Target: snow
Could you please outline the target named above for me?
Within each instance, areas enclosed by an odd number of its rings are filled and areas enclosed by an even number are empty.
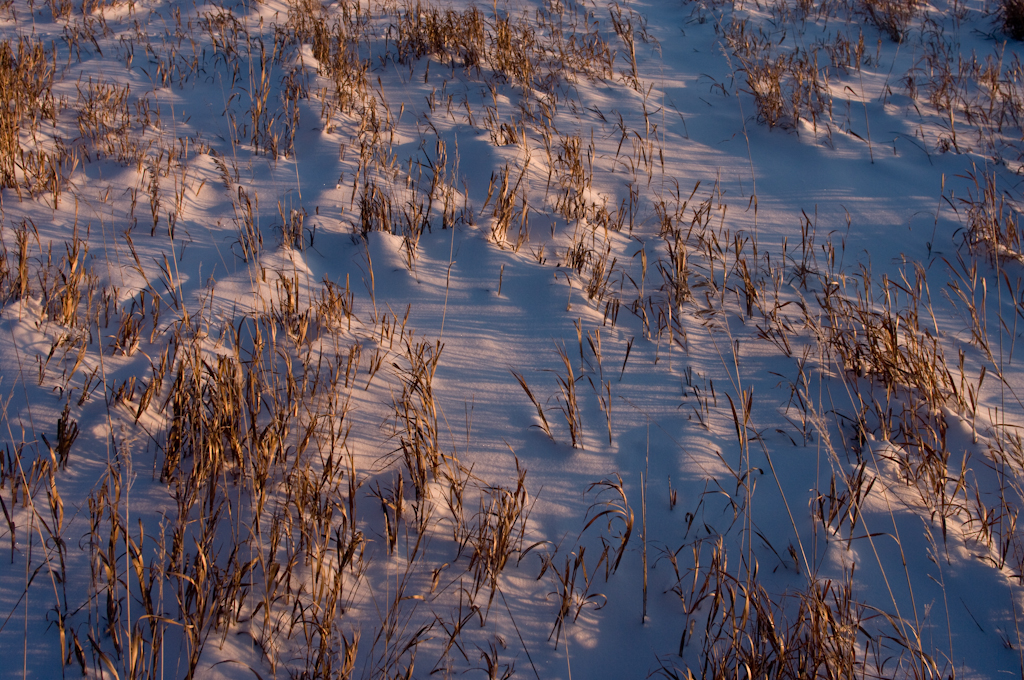
[[[1024,446],[1018,321],[1024,313],[1020,240],[989,244],[976,240],[970,220],[992,181],[1010,216],[1019,216],[1022,91],[1018,42],[1006,39],[988,3],[917,4],[906,39],[897,45],[869,21],[863,3],[506,1],[478,8],[485,36],[482,61],[466,66],[455,41],[473,41],[468,22],[416,59],[399,56],[403,25],[472,19],[463,0],[413,5],[380,0],[38,3],[0,3],[0,31],[16,56],[19,37],[43,44],[53,73],[51,113],[17,119],[12,178],[0,192],[0,231],[7,269],[0,270],[0,499],[0,635],[5,677],[512,677],[552,678],[829,676],[990,678],[1022,674]],[[783,77],[783,112],[771,127],[754,96],[771,92],[757,60],[815,53],[823,108],[792,114],[793,70]],[[64,154],[58,193],[31,169],[39,152]],[[615,52],[610,74],[583,52],[587,44]],[[11,119],[24,84],[3,74]],[[864,39],[859,61],[825,48]],[[123,103],[103,98],[100,82],[129,88]],[[1002,74],[994,90],[981,74],[986,62]],[[533,59],[534,75],[524,80],[515,59]],[[427,452],[417,479],[413,449]]]

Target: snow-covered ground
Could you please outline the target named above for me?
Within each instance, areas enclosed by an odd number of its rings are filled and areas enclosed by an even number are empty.
[[[1024,677],[1024,526],[1024,380],[1015,339],[1024,332],[1024,236],[1020,232],[1024,68],[1020,60],[1020,4],[886,0],[619,2],[507,0],[484,6],[380,0],[38,1],[0,1],[0,357],[0,548],[0,642],[3,677],[577,677]]]

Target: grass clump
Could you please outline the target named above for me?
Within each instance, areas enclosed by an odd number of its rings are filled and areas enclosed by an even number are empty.
[[[1019,223],[1020,209],[1007,191],[999,191],[997,173],[988,171],[978,172],[976,168],[967,174],[967,178],[973,183],[973,190],[969,196],[961,201],[967,209],[967,228],[964,241],[972,250],[981,246],[990,258],[998,258],[1024,261],[1024,234]]]
[[[998,16],[1003,30],[1011,39],[1018,41],[1024,41],[1024,1],[1020,0],[1001,0],[998,10]]]
[[[909,32],[911,23],[917,11],[916,2],[912,0],[863,0],[860,4],[862,10],[869,20],[873,24],[894,43],[902,43],[906,38]]]

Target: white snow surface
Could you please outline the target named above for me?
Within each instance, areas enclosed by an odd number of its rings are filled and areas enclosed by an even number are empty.
[[[899,44],[870,21],[862,3],[504,0],[479,7],[487,54],[471,66],[461,54],[400,56],[401,26],[433,8],[461,14],[462,1],[0,3],[0,33],[15,55],[19,38],[40,41],[52,66],[55,115],[14,133],[22,150],[74,149],[60,191],[25,189],[27,158],[0,194],[7,273],[0,284],[0,677],[535,677],[576,678],[832,676],[836,666],[799,667],[793,649],[832,644],[858,677],[1024,678],[1024,377],[1015,345],[1024,315],[1020,253],[973,237],[973,207],[993,181],[1004,219],[1016,219],[1021,168],[1022,45],[1003,34],[994,7],[971,1],[918,4]],[[165,474],[174,423],[222,398],[238,401],[236,431],[266,428],[276,407],[288,427],[272,456],[261,501],[251,438],[221,464],[182,518],[191,471],[215,455],[199,447]],[[771,125],[757,105],[770,80],[745,63],[735,37],[761,45],[745,54],[814,55],[827,104]],[[495,62],[500,27],[535,27],[537,45],[587,37],[608,46],[613,66],[590,74],[550,55],[530,83]],[[421,407],[425,378],[410,378],[410,352],[438,359],[428,385],[440,462],[418,494],[403,455],[402,395]],[[336,103],[335,83],[312,38],[274,39],[317,13],[367,65],[349,106]],[[864,349],[883,336],[893,343],[890,356],[942,355],[929,372],[943,386],[931,401],[902,364],[888,389],[876,354]],[[523,501],[513,518],[507,562],[479,579],[498,504]],[[98,134],[85,102],[100,83],[129,88]],[[171,397],[182,365],[200,382],[233,361],[238,373],[178,404]],[[964,65],[989,62],[999,75],[1004,114],[983,117],[988,94]],[[351,293],[350,316],[322,314],[325,281]],[[860,67],[840,64],[822,46],[864,39]],[[841,324],[865,351],[843,363],[827,331]],[[54,312],[69,276],[80,294],[74,323]],[[952,97],[981,104],[943,108],[938,65],[949,65]],[[77,423],[65,465],[56,463],[59,421]],[[687,251],[686,291],[673,293],[673,247]],[[900,316],[873,337],[866,312],[839,322],[824,309],[871,310],[875,325]],[[15,294],[20,239],[26,240],[28,296]],[[245,196],[261,246],[246,253]],[[247,386],[265,390],[255,416],[242,404]],[[133,140],[146,148],[127,161],[110,150]],[[929,423],[938,434],[928,455],[915,437]],[[168,369],[147,404],[141,402],[163,359]],[[76,237],[82,245],[78,279],[67,263]],[[502,173],[514,193],[501,226]]]

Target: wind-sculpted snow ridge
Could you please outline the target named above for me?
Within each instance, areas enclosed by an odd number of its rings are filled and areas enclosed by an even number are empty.
[[[486,6],[382,0],[123,1],[0,1],[0,429],[1,644],[5,677],[223,678],[796,678],[1024,676],[1024,526],[1024,381],[1015,340],[1024,332],[1024,238],[1020,222],[1024,103],[1019,0],[925,4],[901,0],[635,1],[507,0]]]

